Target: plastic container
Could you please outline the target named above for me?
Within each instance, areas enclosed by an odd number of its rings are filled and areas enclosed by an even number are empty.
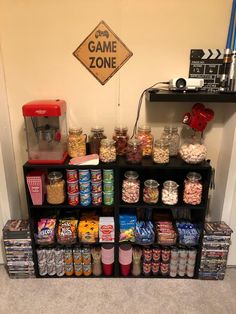
[[[156,140],[154,143],[153,151],[152,156],[153,162],[159,164],[165,164],[169,163],[169,154],[170,156],[169,149],[169,145],[167,141],[162,139],[163,140]]]
[[[115,141],[113,140],[108,139],[104,139],[102,140],[101,141],[100,150],[99,154],[99,158],[101,162],[108,163],[115,162],[116,160],[116,154]]]
[[[159,192],[158,188],[159,184],[156,180],[149,179],[151,180],[147,180],[144,182],[143,197],[143,201],[148,204],[156,204],[158,201],[159,196]]]
[[[195,172],[189,172],[187,175],[187,177],[184,182],[184,188],[183,199],[186,204],[197,205],[198,205],[201,203],[202,195],[202,191],[203,187],[201,181],[202,178],[200,174]]]
[[[136,164],[141,163],[142,159],[142,151],[141,142],[137,139],[132,139],[128,141],[126,152],[126,162],[132,164]]]
[[[60,204],[64,202],[65,200],[65,182],[63,178],[63,176],[61,172],[52,172],[48,174],[48,183],[46,187],[47,193],[47,202],[50,204]]]
[[[195,137],[191,137],[190,139],[189,137],[181,147],[179,151],[180,156],[186,163],[193,164],[197,164],[202,162],[206,159],[207,151],[206,147],[203,143],[202,139]]]
[[[167,205],[174,205],[178,203],[178,184],[174,181],[168,180],[163,183],[162,194],[162,202]]]
[[[125,177],[122,184],[122,200],[127,203],[136,203],[139,201],[140,191],[140,182],[138,179],[139,176],[137,172],[133,171],[126,171],[124,175]]]
[[[67,142],[68,153],[71,158],[76,157],[85,156],[86,154],[86,140],[87,136],[86,135],[82,133],[82,128],[70,128],[68,137]]]
[[[170,156],[177,156],[179,151],[180,139],[180,137],[178,133],[178,128],[176,127],[172,127],[171,132],[171,134],[169,146],[169,152]]]
[[[117,155],[123,156],[126,153],[127,145],[129,139],[129,135],[127,134],[128,130],[129,129],[125,126],[116,126],[114,132],[115,130],[114,136],[113,134],[113,139],[115,142],[116,149]]]
[[[143,126],[138,127],[138,131],[137,138],[140,142],[141,143],[142,153],[143,156],[150,156],[152,155],[153,141],[153,136],[151,133],[151,127],[145,125]]]
[[[99,126],[96,126],[91,128],[91,135],[89,137],[89,142],[90,154],[98,154],[99,156],[99,151],[101,140],[106,138],[106,137],[103,132],[104,132],[104,128]]]

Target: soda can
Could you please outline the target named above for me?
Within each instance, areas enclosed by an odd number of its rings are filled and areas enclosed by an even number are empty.
[[[169,248],[163,248],[161,252],[162,263],[163,262],[169,262],[170,258],[171,252]]]
[[[67,190],[68,194],[74,194],[79,192],[79,188],[78,181],[74,181],[76,182],[67,182]]]
[[[47,275],[47,266],[46,262],[42,262],[44,263],[38,263],[39,274],[40,276],[44,276]]]
[[[102,176],[101,169],[91,169],[91,181],[94,182],[101,182],[102,178]]]
[[[54,276],[56,273],[56,266],[54,262],[52,263],[47,263],[47,272],[49,276]]]
[[[83,206],[89,206],[91,203],[91,194],[89,193],[80,193],[80,204]]]
[[[142,270],[143,268],[143,274],[146,276],[150,276],[151,272],[151,262],[147,262],[143,261],[143,265]]]
[[[181,265],[186,266],[187,262],[187,258],[181,258],[183,257],[179,258],[179,265]]]
[[[167,263],[163,263],[163,261],[160,265],[160,270],[162,275],[164,276],[168,275],[169,271],[169,264]]]
[[[187,270],[187,276],[192,278],[194,275],[194,271],[191,271]]]
[[[154,262],[159,262],[161,257],[161,249],[159,248],[153,248],[152,253],[152,258]]]
[[[64,252],[64,260],[65,264],[69,264],[73,263],[73,258],[72,249],[68,248],[66,248]]]
[[[174,264],[170,264],[170,274],[169,272],[170,277],[176,277],[177,275],[178,265],[176,264],[172,265]]]
[[[87,265],[83,264],[83,272],[84,276],[90,276],[92,273],[92,265],[90,264],[85,264]]]
[[[102,185],[101,181],[97,182],[92,182],[91,187],[92,193],[98,193],[102,192]]]
[[[37,249],[36,251],[37,253],[38,263],[46,263],[46,254],[45,249],[39,248],[41,249]]]
[[[114,192],[103,192],[103,195],[104,205],[113,205],[114,201]]]
[[[65,275],[65,272],[64,263],[59,263],[61,264],[56,264],[56,275],[59,277],[61,277]]]
[[[78,174],[76,169],[66,169],[67,177],[67,182],[74,182],[78,180]]]
[[[103,191],[106,192],[113,192],[114,190],[114,183],[112,182],[108,182],[104,181],[103,186]]]
[[[60,248],[56,248],[55,251],[55,263],[58,264],[64,263],[64,249]]]
[[[156,262],[152,262],[152,266],[151,264],[152,270],[152,274],[155,276],[157,276],[159,272],[160,264],[161,263]]]
[[[83,248],[82,252],[82,256],[83,264],[86,265],[91,264],[91,252],[89,248]]]
[[[102,193],[92,193],[92,205],[98,206],[102,204]]]
[[[187,259],[188,253],[188,251],[184,249],[179,249],[179,257],[182,258]]]
[[[81,263],[77,263],[79,264],[74,264],[74,270],[75,274],[77,277],[82,276],[83,272],[83,267]]]
[[[73,264],[66,264],[64,265],[65,275],[68,276],[72,276],[74,273],[74,269]]]
[[[151,262],[152,258],[152,250],[149,248],[144,248],[142,254],[143,252],[143,258],[145,262]]]
[[[74,264],[81,264],[82,262],[82,253],[80,248],[74,248],[73,250],[73,254]]]
[[[103,181],[112,182],[114,181],[114,170],[112,169],[104,169],[103,172]]]
[[[87,169],[80,169],[79,172],[79,179],[80,183],[83,182],[91,181],[90,180],[90,171]]]
[[[91,186],[90,181],[82,182],[81,180],[80,185],[80,192],[85,193],[90,193],[91,191]]]
[[[46,256],[46,258],[47,264],[51,263],[55,263],[55,250],[50,248],[45,250]]]
[[[178,249],[176,248],[172,248],[171,251],[171,261],[178,261],[179,255]]]
[[[72,194],[68,193],[68,204],[72,206],[75,206],[79,204],[79,192],[75,193]]]

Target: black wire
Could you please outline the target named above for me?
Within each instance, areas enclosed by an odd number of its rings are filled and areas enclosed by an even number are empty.
[[[136,134],[138,121],[139,119],[141,108],[143,97],[146,92],[154,87],[159,84],[169,84],[169,82],[158,82],[149,87],[144,90],[141,95],[139,99],[138,105],[137,114],[135,122],[133,129],[133,132],[131,138],[133,138]]]

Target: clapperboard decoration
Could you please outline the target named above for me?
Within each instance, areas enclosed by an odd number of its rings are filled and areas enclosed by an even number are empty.
[[[192,49],[190,52],[190,59],[189,78],[204,78],[204,87],[201,89],[212,92],[218,92],[220,85],[220,79],[222,72],[222,68],[224,53],[224,49]]]

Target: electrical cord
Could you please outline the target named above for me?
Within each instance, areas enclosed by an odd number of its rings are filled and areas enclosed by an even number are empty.
[[[137,129],[137,125],[139,120],[141,108],[143,97],[145,93],[154,87],[159,84],[169,84],[169,82],[158,82],[149,87],[144,90],[140,96],[138,104],[137,114],[135,122],[133,129],[133,132],[131,138],[132,138],[136,135]],[[161,89],[161,88],[159,90],[167,90],[163,88]]]

